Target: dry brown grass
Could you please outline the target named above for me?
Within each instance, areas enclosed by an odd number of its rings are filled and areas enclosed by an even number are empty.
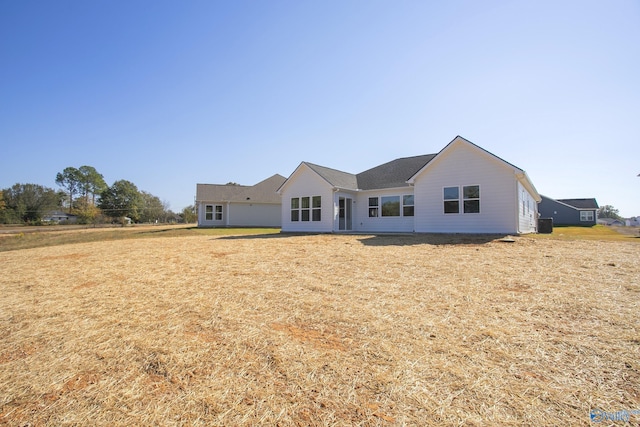
[[[459,238],[456,245],[432,236],[219,236],[191,236],[97,242],[0,252],[0,424],[22,425],[588,425],[590,409],[610,411],[640,409],[640,287],[639,244],[631,242],[572,241],[517,238],[515,243]]]

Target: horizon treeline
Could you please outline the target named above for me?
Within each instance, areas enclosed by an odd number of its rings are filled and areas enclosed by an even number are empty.
[[[55,182],[60,188],[56,190],[39,184],[27,183],[17,183],[10,187],[0,190],[0,224],[21,224],[38,225],[46,223],[53,213],[60,212],[70,215],[74,222],[80,224],[123,223],[130,221],[136,223],[150,223],[195,222],[195,206],[186,207],[178,214],[169,209],[169,204],[151,193],[140,190],[133,182],[126,180],[117,180],[109,187],[102,176],[94,167],[85,165],[78,168],[67,167],[56,175]]]

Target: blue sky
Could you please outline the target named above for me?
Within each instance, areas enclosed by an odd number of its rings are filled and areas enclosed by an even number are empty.
[[[56,188],[54,176],[68,166],[93,165],[109,184],[124,178],[167,202],[175,212],[193,203],[197,183],[238,183],[252,185],[277,172],[287,177],[302,160],[355,173],[399,157],[436,153],[458,134],[527,171],[540,193],[555,198],[596,197],[600,205],[612,204],[625,216],[640,215],[640,45],[640,2],[635,0],[589,1],[166,1],[20,1],[0,0],[0,189],[18,183],[36,183]]]

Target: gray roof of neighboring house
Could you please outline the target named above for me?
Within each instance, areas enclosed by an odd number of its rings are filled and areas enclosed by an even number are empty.
[[[359,188],[363,190],[392,188],[408,186],[407,181],[437,155],[435,154],[430,154],[396,159],[360,173],[356,175]]]
[[[227,184],[223,185],[215,184],[197,184],[196,201],[201,202],[234,202],[257,203],[273,203],[277,204],[281,203],[281,198],[276,192],[279,187],[285,182],[286,178],[278,174],[276,174],[252,186],[237,185]]]
[[[577,199],[555,199],[558,201],[576,208],[579,209],[598,209],[599,207],[595,198],[581,198]]]

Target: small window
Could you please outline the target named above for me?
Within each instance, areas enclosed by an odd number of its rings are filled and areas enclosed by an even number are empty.
[[[310,197],[302,197],[301,200],[301,220],[304,221],[309,221],[310,219]]]
[[[312,199],[312,221],[321,221],[321,196],[313,196]]]
[[[291,201],[291,221],[295,222],[300,220],[300,209],[299,211],[300,206],[299,202],[299,198],[292,198]]]
[[[480,213],[480,189],[478,185],[474,185],[472,186],[463,186],[464,209],[464,213]]]
[[[388,216],[400,216],[400,196],[385,196],[381,198],[381,209],[383,217]]]
[[[370,197],[369,200],[369,217],[378,217],[378,210],[379,204],[378,197]]]
[[[205,208],[205,220],[209,221],[213,220],[213,205],[206,205]]]
[[[403,198],[403,216],[414,216],[414,196],[412,195],[404,195]]]
[[[215,217],[216,221],[221,221],[222,219],[222,206],[220,205],[216,205],[215,208]]]
[[[444,207],[444,213],[446,214],[459,213],[459,187],[445,187],[443,191]]]

